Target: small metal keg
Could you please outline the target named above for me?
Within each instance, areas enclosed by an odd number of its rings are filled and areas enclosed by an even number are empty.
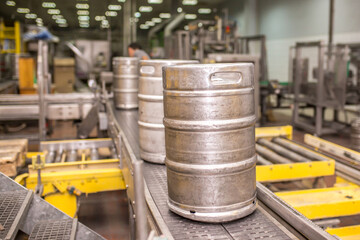
[[[140,62],[139,93],[138,97],[139,101],[139,133],[140,155],[142,159],[150,162],[163,164],[165,160],[165,138],[163,120],[164,115],[163,110],[163,96],[162,73],[162,66],[185,64],[193,64],[198,63],[198,61],[186,60],[142,60]]]
[[[113,88],[114,94],[115,107],[123,109],[130,109],[138,107],[138,101],[137,97],[138,93],[138,79],[139,75],[138,70],[139,59],[132,57],[113,57],[114,84]]]
[[[186,218],[198,221],[209,222],[225,222],[244,217],[256,210],[256,181],[255,124],[256,120],[254,98],[254,67],[252,63],[231,63],[227,64],[196,64],[163,67],[164,101],[164,113],[167,177],[169,199],[168,203],[170,210]]]
[[[360,151],[360,118],[356,118],[351,125],[351,138],[352,148],[357,149],[355,150]]]

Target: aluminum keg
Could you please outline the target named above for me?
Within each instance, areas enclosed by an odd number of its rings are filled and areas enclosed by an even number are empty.
[[[354,121],[351,125],[352,128],[351,133],[351,138],[352,148],[357,149],[355,150],[360,151],[360,118],[358,118],[354,120]]]
[[[138,107],[138,101],[137,97],[138,93],[138,69],[139,59],[131,57],[114,57],[113,60],[114,82],[113,90],[114,94],[115,107],[123,109],[130,109]]]
[[[167,178],[169,199],[168,203],[170,210],[186,218],[198,221],[209,222],[226,222],[246,216],[253,212],[256,208],[256,184],[255,167],[256,163],[255,142],[255,124],[256,120],[254,98],[254,67],[252,63],[230,63],[226,64],[196,64],[163,67],[164,101],[164,115],[166,154]]]
[[[185,64],[193,64],[198,63],[198,61],[192,60],[140,60],[139,95],[138,94],[139,103],[139,133],[140,157],[145,160],[150,162],[163,164],[165,160],[165,138],[163,120],[164,115],[163,106],[163,95],[162,72],[162,66]]]

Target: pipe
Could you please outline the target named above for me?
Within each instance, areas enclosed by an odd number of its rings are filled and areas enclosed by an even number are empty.
[[[327,161],[328,159],[315,153],[311,152],[311,151],[298,146],[294,143],[291,142],[291,140],[287,140],[279,137],[277,137],[272,140],[272,141],[278,144],[295,152],[306,157],[307,158],[320,161]]]
[[[172,32],[172,30],[178,26],[185,18],[185,13],[183,12],[178,15],[165,27],[164,32],[164,37],[166,38],[171,36]]]
[[[265,157],[269,160],[274,163],[281,164],[285,164],[292,163],[291,161],[283,157],[268,149],[258,144],[256,144],[256,152],[260,154],[264,157]]]
[[[310,160],[300,155],[285,148],[281,146],[271,142],[269,140],[263,139],[258,139],[258,143],[266,147],[283,156],[291,160],[298,162],[309,162]]]
[[[167,24],[170,22],[170,19],[166,19],[168,20],[165,20],[161,23],[151,28],[148,33],[148,40],[150,41],[153,36],[158,32]]]
[[[257,157],[257,163],[259,163],[261,165],[272,165],[273,163],[265,159],[265,158],[258,154]]]

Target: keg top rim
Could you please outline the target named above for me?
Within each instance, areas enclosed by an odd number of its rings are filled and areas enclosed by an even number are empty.
[[[181,62],[188,63],[199,63],[199,61],[197,60],[190,60],[174,59],[151,59],[147,60],[140,60],[140,63],[173,63],[171,62],[176,63],[183,63]]]
[[[200,64],[192,64],[178,65],[174,65],[164,66],[165,69],[170,68],[176,69],[177,68],[197,69],[210,68],[235,67],[241,67],[255,65],[251,62],[242,62],[240,63],[218,63]]]
[[[139,60],[139,58],[135,57],[128,57],[116,56],[118,57],[113,57],[113,60]]]

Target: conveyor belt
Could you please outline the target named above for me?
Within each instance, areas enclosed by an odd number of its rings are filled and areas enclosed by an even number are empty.
[[[174,239],[262,239],[294,239],[295,237],[289,232],[285,228],[281,228],[276,220],[269,215],[260,207],[251,215],[242,219],[227,223],[221,224],[208,224],[189,220],[181,217],[173,213],[168,209],[167,202],[166,166],[154,164],[144,162],[144,178],[150,193],[162,217]],[[128,140],[136,157],[140,159],[138,139],[138,129],[137,118],[138,114],[137,110],[114,110],[115,117]]]

